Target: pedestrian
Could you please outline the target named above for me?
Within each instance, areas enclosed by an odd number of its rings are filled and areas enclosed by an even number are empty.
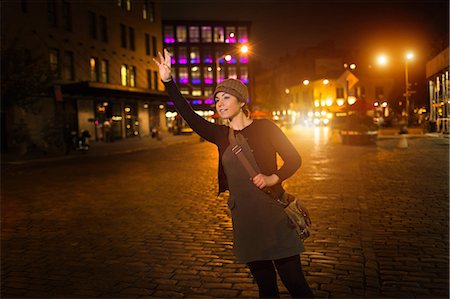
[[[160,61],[153,59],[159,68],[160,76],[170,97],[178,111],[191,128],[204,139],[217,145],[219,152],[219,193],[229,190],[228,206],[231,211],[233,226],[233,251],[238,261],[247,264],[258,286],[260,298],[279,298],[276,271],[292,297],[297,298],[310,298],[314,296],[304,276],[299,255],[304,250],[303,243],[293,228],[289,226],[289,221],[282,207],[261,190],[266,187],[270,187],[281,195],[284,191],[281,183],[296,172],[301,165],[301,157],[282,131],[272,121],[265,119],[252,119],[247,108],[248,88],[238,79],[227,79],[218,84],[213,95],[217,112],[222,119],[228,120],[229,126],[211,123],[195,113],[178,89],[171,76],[171,55],[165,48],[164,56],[159,52]],[[229,127],[244,136],[252,151],[257,164],[262,172],[250,179],[229,145]],[[278,170],[276,159],[277,152],[283,160],[283,164]]]

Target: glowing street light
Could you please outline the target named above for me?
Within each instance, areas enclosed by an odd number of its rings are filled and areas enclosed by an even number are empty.
[[[308,84],[309,86],[310,81],[306,79],[306,80],[303,81],[303,85],[307,86]]]
[[[324,86],[325,85],[329,84],[329,80],[328,79],[324,79],[323,82]]]
[[[379,55],[381,56],[378,56],[377,61],[379,65],[383,66],[387,65],[388,61],[387,56],[383,55]]]

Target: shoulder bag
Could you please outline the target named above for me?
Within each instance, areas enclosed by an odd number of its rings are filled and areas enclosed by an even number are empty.
[[[271,187],[267,187],[261,190],[266,193],[279,204],[284,207],[285,212],[289,218],[292,225],[301,239],[304,240],[310,236],[309,228],[312,222],[311,221],[308,210],[301,204],[299,199],[294,195],[284,192],[280,197],[273,191]],[[242,143],[246,143],[245,138],[240,138],[240,145],[234,135],[234,131],[230,126],[229,131],[229,141],[232,148],[232,152],[236,155],[252,179],[258,174],[245,155],[243,151],[244,148],[249,148],[247,143],[244,147]],[[250,151],[245,151],[250,155],[252,155]]]

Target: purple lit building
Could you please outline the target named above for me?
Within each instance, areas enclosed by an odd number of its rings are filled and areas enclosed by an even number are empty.
[[[243,45],[250,47],[250,22],[234,21],[199,21],[163,20],[163,44],[172,54],[173,76],[183,94],[189,99],[195,99],[190,102],[196,110],[210,110],[213,103],[211,97],[216,83],[228,78],[237,78],[249,86],[250,80],[249,54],[240,52]],[[225,55],[230,55],[232,59],[225,61]]]

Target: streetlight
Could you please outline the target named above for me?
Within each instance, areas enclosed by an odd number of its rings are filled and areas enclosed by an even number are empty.
[[[410,95],[409,88],[408,67],[408,60],[412,60],[414,58],[414,54],[412,52],[408,52],[405,56],[405,88],[406,108],[406,126],[410,125],[409,124],[409,93]]]

